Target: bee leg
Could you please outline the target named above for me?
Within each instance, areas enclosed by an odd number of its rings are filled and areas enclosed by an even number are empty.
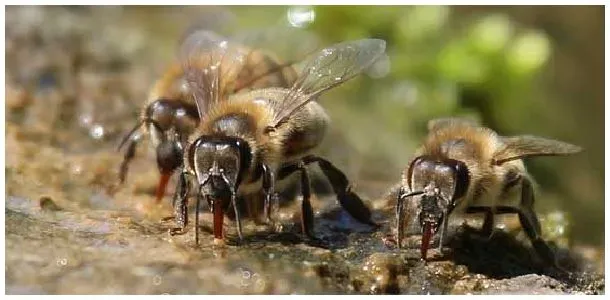
[[[499,206],[497,208],[497,214],[503,214],[514,213],[518,215],[522,227],[531,242],[534,249],[541,259],[548,263],[560,271],[567,273],[558,263],[554,252],[546,242],[542,238],[540,234],[541,232],[539,222],[533,210],[534,209],[523,207]]]
[[[140,140],[140,135],[139,131],[142,125],[142,121],[140,121],[131,129],[127,135],[125,135],[118,147],[119,152],[120,150],[127,141],[128,143],[127,149],[124,155],[123,161],[121,163],[119,173],[119,184],[123,184],[126,178],[126,175],[128,170],[128,166],[130,162],[135,156],[135,149],[139,140]]]
[[[524,178],[522,189],[522,197],[520,207],[504,206],[498,206],[493,209],[489,207],[473,206],[467,208],[465,213],[479,213],[484,212],[486,215],[486,224],[488,220],[493,220],[493,215],[498,214],[508,214],[513,213],[518,215],[522,227],[528,237],[532,243],[532,245],[541,258],[556,265],[555,257],[554,253],[545,241],[541,237],[541,228],[537,217],[533,209],[534,198],[533,195],[533,189],[530,182]],[[486,231],[485,226],[493,229],[491,225],[484,225],[483,233]],[[493,224],[493,221],[488,222]]]
[[[276,192],[271,195],[270,200],[270,206],[269,210],[271,216],[277,216],[279,208],[279,193]],[[274,232],[281,232],[282,230],[282,226],[281,222],[278,221],[280,220],[275,220],[274,218],[270,218],[270,225],[271,225]]]
[[[125,181],[128,170],[128,166],[129,164],[135,156],[135,152],[138,141],[138,139],[132,138],[130,138],[128,142],[127,148],[124,155],[123,160],[121,163],[119,173],[119,184],[123,184]]]
[[[404,234],[404,221],[403,217],[404,205],[404,200],[407,198],[403,197],[404,195],[403,188],[400,188],[400,191],[397,196],[396,216],[397,224],[396,223],[397,231],[397,245],[399,249],[402,247],[402,241]]]
[[[273,173],[270,168],[263,164],[263,180],[262,184],[264,196],[265,196],[264,203],[264,218],[266,223],[270,223],[271,219],[271,213],[270,209],[271,205],[271,199],[274,195],[274,187],[275,177]]]
[[[199,245],[199,211],[201,196],[199,195],[198,194],[196,198],[195,213],[195,244],[198,245]]]
[[[466,208],[466,213],[485,213],[484,222],[482,228],[481,227],[482,234],[486,235],[489,239],[493,236],[495,220],[493,211],[491,207],[483,206],[470,206]]]
[[[439,241],[438,250],[441,255],[443,253],[442,249],[444,236],[446,234],[448,226],[448,218],[446,214],[444,214],[442,222],[443,222],[441,230],[439,237]]]
[[[308,237],[314,239],[313,230],[314,216],[313,209],[310,202],[311,191],[310,186],[310,181],[308,173],[306,168],[303,163],[299,163],[298,167],[301,174],[301,191],[302,195],[301,220],[302,232]]]
[[[331,163],[323,158],[311,155],[303,158],[305,165],[316,161],[329,181],[334,191],[341,206],[353,217],[358,221],[362,223],[377,227],[379,225],[371,220],[371,212],[360,197],[352,191],[347,178],[344,173],[337,168]]]
[[[310,189],[310,182],[306,167],[305,168],[306,163],[303,161],[297,161],[299,162],[283,165],[279,170],[277,176],[277,180],[281,180],[294,173],[298,171],[301,173],[300,183],[301,187],[302,202],[301,213],[301,225],[303,234],[310,238],[315,239],[313,235],[313,210],[310,201],[311,190]]]
[[[534,191],[532,185],[528,178],[523,178],[522,183],[521,202],[518,215],[522,226],[531,241],[533,246],[541,257],[546,260],[553,263],[553,265],[557,265],[555,254],[546,242],[541,238],[541,227],[538,218],[534,211]]]
[[[178,235],[186,233],[186,226],[188,223],[188,214],[187,210],[188,200],[189,187],[188,183],[186,179],[187,173],[182,172],[179,177],[179,181],[175,192],[173,201],[174,207],[174,213],[177,227],[169,229],[169,234],[173,236],[174,235]],[[196,238],[197,240],[197,233]]]
[[[237,232],[241,243],[243,241],[242,226],[239,209],[237,205],[237,201],[236,200],[237,198],[234,191],[232,191],[231,200],[232,205],[234,209],[235,215],[235,219],[237,227]]]

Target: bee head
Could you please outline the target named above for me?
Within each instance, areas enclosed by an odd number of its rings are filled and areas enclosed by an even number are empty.
[[[237,189],[244,175],[248,171],[251,161],[251,156],[250,147],[247,142],[242,139],[234,137],[204,135],[199,137],[191,146],[189,152],[189,157],[190,163],[195,171],[199,188],[200,195],[205,196],[212,201],[221,201],[225,209],[229,205],[231,197],[234,196]]]
[[[159,171],[163,174],[172,173],[176,169],[182,165],[183,159],[183,150],[182,146],[179,142],[172,140],[165,140],[157,145],[156,149],[157,163]]]
[[[198,121],[198,114],[194,106],[188,105],[176,100],[162,99],[158,99],[147,106],[144,117],[144,121],[146,126],[150,132],[153,144],[157,146],[161,143],[174,139],[173,135],[187,136],[194,131]]]
[[[464,162],[452,159],[442,158],[436,158],[428,156],[421,156],[413,161],[408,171],[409,186],[412,191],[420,191],[421,206],[420,221],[422,223],[427,222],[438,225],[444,214],[449,213],[454,206],[456,201],[465,196],[469,183],[469,172]]]
[[[157,163],[159,170],[162,174],[170,174],[182,164],[183,160],[183,139],[193,131],[196,125],[197,116],[197,112],[178,101],[174,101],[166,99],[158,99],[146,107],[144,122],[150,133],[153,144],[156,148]]]
[[[464,197],[468,188],[469,182],[469,172],[464,162],[452,159],[427,156],[420,156],[412,162],[408,170],[407,178],[409,187],[412,192],[404,197],[414,197],[419,204],[419,221],[423,234],[422,253],[424,256],[428,246],[428,242],[432,233],[437,233],[442,224],[447,221],[447,216],[454,208],[457,200]]]

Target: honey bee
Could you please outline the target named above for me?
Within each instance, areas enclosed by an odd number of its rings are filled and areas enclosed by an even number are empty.
[[[125,145],[126,149],[119,173],[119,182],[124,183],[129,164],[135,155],[136,146],[142,135],[149,137],[156,152],[157,165],[160,173],[160,177],[156,192],[156,202],[160,202],[165,193],[166,186],[172,174],[182,165],[183,151],[188,138],[194,131],[200,121],[199,116],[191,88],[187,83],[181,63],[178,59],[169,66],[163,75],[153,86],[136,125],[125,137],[120,144],[119,149]],[[208,34],[219,39],[224,39],[238,45],[240,53],[248,53],[242,57],[238,57],[244,61],[224,61],[223,65],[234,64],[233,72],[222,74],[221,82],[209,82],[220,86],[215,87],[220,96],[263,87],[290,87],[298,77],[293,67],[294,61],[283,61],[282,59],[291,60],[311,50],[316,43],[315,37],[301,30],[283,28],[265,28],[258,30],[245,31],[235,35],[230,39],[208,30]],[[287,54],[281,59],[272,51],[267,51],[269,44],[280,48],[279,42],[290,43],[296,40],[311,46],[303,46],[300,52]],[[214,62],[205,57],[200,57],[194,66],[202,69]],[[193,32],[201,32],[202,29],[190,28],[185,35],[186,38]]]
[[[352,192],[346,176],[328,161],[309,152],[322,142],[329,120],[324,110],[316,101],[321,94],[360,74],[385,54],[385,41],[377,39],[367,39],[336,44],[322,50],[308,60],[299,76],[290,88],[265,88],[224,96],[220,90],[226,74],[232,74],[238,66],[234,62],[242,61],[246,54],[228,41],[204,32],[199,32],[190,36],[182,46],[182,58],[184,73],[194,97],[201,122],[189,139],[184,156],[184,163],[174,198],[174,213],[177,227],[169,229],[170,235],[184,234],[188,223],[187,202],[193,179],[196,195],[195,228],[195,241],[199,242],[198,227],[200,201],[205,199],[213,214],[213,230],[215,241],[224,241],[223,216],[232,207],[234,211],[239,241],[243,240],[239,209],[238,194],[264,193],[264,220],[270,221],[269,210],[271,197],[274,193],[275,183],[296,172],[300,173],[301,193],[301,228],[304,235],[313,239],[313,211],[310,201],[310,184],[307,165],[317,163],[331,184],[340,204],[358,221],[373,225],[370,210],[356,194]],[[208,60],[205,65],[198,63],[203,56]]]
[[[452,212],[473,213],[485,213],[483,232],[492,235],[495,214],[518,214],[521,225],[537,253],[545,260],[555,263],[553,251],[541,237],[541,229],[539,221],[534,211],[534,197],[533,180],[526,170],[522,158],[535,156],[566,155],[582,151],[580,147],[563,142],[530,135],[512,136],[501,136],[490,129],[482,127],[471,121],[455,118],[434,119],[428,123],[429,134],[422,146],[418,150],[416,156],[403,173],[396,209],[398,247],[403,238],[404,210],[406,204],[409,211],[416,211],[419,222],[422,232],[421,256],[425,261],[431,237],[439,231],[439,251],[442,250],[443,237],[447,230],[448,218]],[[516,205],[509,203],[513,196],[520,197],[520,202]]]

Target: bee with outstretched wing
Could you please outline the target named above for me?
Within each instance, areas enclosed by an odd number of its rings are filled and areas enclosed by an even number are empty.
[[[265,87],[290,87],[296,80],[297,74],[293,66],[294,62],[301,59],[316,46],[316,37],[302,30],[276,27],[257,29],[252,29],[234,34],[229,38],[210,30],[193,27],[189,29],[181,42],[177,61],[171,64],[152,88],[135,127],[126,135],[119,147],[126,145],[126,149],[119,173],[119,183],[125,182],[129,164],[135,156],[136,146],[143,136],[149,137],[156,152],[157,164],[161,176],[157,186],[156,197],[158,204],[165,194],[166,186],[172,174],[182,165],[183,151],[188,138],[194,131],[200,121],[200,112],[204,112],[219,99],[238,92]],[[297,41],[302,42],[306,45],[295,50]],[[222,65],[222,74],[212,69]],[[293,45],[290,52],[288,45]],[[199,112],[197,104],[201,106]]]
[[[206,200],[213,213],[214,240],[224,240],[223,216],[232,207],[234,211],[239,239],[243,239],[237,194],[242,192],[261,191],[265,197],[265,217],[269,220],[270,199],[274,192],[274,183],[295,172],[300,172],[302,193],[301,222],[303,233],[309,237],[313,237],[313,210],[310,203],[310,184],[306,165],[317,162],[333,187],[340,203],[350,214],[363,223],[374,224],[369,210],[358,196],[350,190],[348,181],[344,174],[325,159],[309,154],[321,141],[327,128],[328,118],[324,110],[316,101],[322,93],[360,74],[385,54],[385,40],[367,39],[342,43],[323,49],[307,62],[304,69],[291,88],[265,88],[234,94],[229,97],[219,97],[218,89],[222,84],[222,76],[226,71],[223,62],[230,56],[232,60],[241,54],[227,51],[224,43],[211,38],[196,47],[197,51],[219,51],[195,57],[212,57],[217,63],[204,68],[192,63],[188,56],[183,59],[186,74],[190,74],[190,87],[195,97],[201,122],[189,140],[184,159],[184,165],[174,199],[177,227],[170,230],[170,234],[180,234],[185,232],[188,218],[187,203],[190,190],[194,188],[196,193],[197,209],[201,200]],[[198,228],[198,209],[195,215],[195,228]],[[196,229],[196,242],[199,234]]]

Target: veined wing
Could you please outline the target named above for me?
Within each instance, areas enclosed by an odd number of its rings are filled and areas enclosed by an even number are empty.
[[[291,89],[287,91],[283,100],[274,104],[274,117],[270,126],[275,128],[286,120],[295,111],[310,101],[314,100],[322,93],[345,82],[361,73],[379,59],[385,55],[385,48],[386,44],[384,40],[376,39],[365,39],[340,43],[326,48],[317,53],[312,59],[308,60],[301,74]]]

